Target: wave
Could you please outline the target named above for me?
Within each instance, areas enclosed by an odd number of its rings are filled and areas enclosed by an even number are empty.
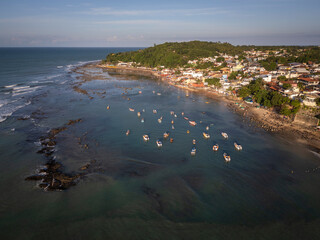
[[[12,88],[18,85],[16,84],[12,84],[14,85],[9,85],[3,87],[5,88]]]
[[[87,64],[94,63],[96,63],[102,60],[92,60],[90,61],[79,61],[79,62],[75,64],[71,64],[66,66],[66,71],[69,72],[73,71],[75,68],[83,66]]]
[[[30,104],[31,104],[30,100],[29,102],[24,103],[21,105],[12,106],[8,106],[3,109],[1,109],[0,114],[0,123],[3,122],[15,112],[20,109]]]

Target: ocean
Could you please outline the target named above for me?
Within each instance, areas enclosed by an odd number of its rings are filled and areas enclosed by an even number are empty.
[[[318,155],[295,142],[264,131],[247,122],[227,107],[226,103],[170,86],[158,80],[142,76],[122,75],[105,71],[94,67],[77,68],[104,58],[108,53],[137,50],[133,48],[0,48],[0,239],[320,239],[320,159]],[[38,173],[47,164],[49,158],[61,164],[59,171],[70,175],[81,174],[73,186],[65,190],[49,191],[39,187],[39,181],[24,181],[28,177]],[[54,149],[49,156],[38,152],[42,148],[40,140],[47,136],[50,129],[66,128],[56,135]],[[197,151],[195,157],[190,154],[194,138]],[[244,149],[238,152],[234,147],[234,142],[240,143]],[[225,162],[223,155],[226,151],[231,157],[231,162]],[[169,132],[172,143],[163,137],[163,132]],[[197,122],[197,126],[191,126],[184,117]],[[143,134],[149,134],[149,142],[142,141]],[[209,139],[202,138],[203,131],[211,134]],[[219,144],[219,149],[216,153],[212,149],[213,144]],[[160,149],[156,144],[158,138],[164,143]],[[229,139],[222,138],[221,132],[228,133]],[[68,126],[69,120],[82,120]],[[162,116],[162,123],[157,122]],[[130,134],[125,136],[129,128]]]

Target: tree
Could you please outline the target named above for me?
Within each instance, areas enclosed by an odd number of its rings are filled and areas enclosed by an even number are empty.
[[[218,78],[214,78],[210,79],[207,79],[204,81],[208,83],[208,85],[213,85],[219,88],[220,87],[222,86],[220,82],[220,79]]]
[[[248,97],[251,93],[251,92],[248,87],[245,86],[241,88],[238,90],[238,96],[243,98]]]
[[[231,73],[228,78],[230,80],[235,80],[238,74],[237,72],[231,72]]]
[[[287,83],[284,83],[282,87],[285,89],[287,89],[291,88],[291,84]]]
[[[289,107],[285,105],[281,108],[280,113],[281,114],[287,116],[289,116],[291,114],[291,110],[288,108]]]
[[[305,89],[305,85],[302,83],[300,82],[297,84],[301,92],[302,91]]]
[[[286,81],[287,80],[286,76],[280,76],[276,78],[280,81]]]

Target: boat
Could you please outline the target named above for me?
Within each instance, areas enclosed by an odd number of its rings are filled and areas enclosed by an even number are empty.
[[[218,151],[219,147],[219,146],[220,145],[216,144],[214,145],[213,146],[213,151]]]
[[[173,143],[173,138],[170,138],[170,143]]]
[[[111,109],[110,108],[109,104],[107,107],[107,110]]]
[[[196,126],[197,123],[194,121],[189,121],[189,124],[192,126]]]
[[[160,117],[158,120],[159,123],[162,123],[162,119]]]
[[[157,112],[157,110],[154,109],[153,112],[155,115]]]
[[[173,124],[172,127],[173,131],[175,128]]]
[[[137,112],[137,116],[140,117],[141,115],[141,113],[139,112]]]
[[[190,120],[186,117],[184,117],[185,120]]]
[[[194,146],[191,151],[191,155],[193,155],[193,157],[196,153],[196,148]]]
[[[144,123],[144,118],[142,118],[141,121],[141,123]]]
[[[155,91],[151,91],[153,92],[154,95],[155,93]]]
[[[133,108],[129,108],[129,111],[134,112],[135,110]]]
[[[162,147],[162,142],[158,139],[156,142],[156,143],[158,147]]]
[[[174,121],[172,119],[171,124],[174,124]]]
[[[226,153],[224,153],[223,156],[226,162],[230,162],[231,161],[231,157]]]
[[[203,132],[204,139],[205,138],[207,139],[211,137],[210,136],[208,133]]]
[[[174,115],[174,111],[170,111],[170,114],[173,115]]]
[[[191,131],[187,130],[187,134],[191,133],[189,132]]]
[[[184,112],[182,112],[181,114],[183,117],[184,113]]]
[[[178,115],[174,114],[174,117],[177,118],[177,116]]]
[[[163,135],[164,138],[168,138],[169,137],[169,133],[167,132],[166,131]]]
[[[142,112],[145,112],[145,109],[143,109]]]
[[[145,141],[149,141],[150,139],[148,135],[146,134],[144,135],[143,136],[143,140]]]
[[[162,93],[157,93],[158,96],[162,95],[160,94]]]
[[[139,91],[139,94],[142,94],[142,91]]]
[[[209,130],[209,126],[207,126],[206,128],[207,132]]]
[[[126,132],[127,137],[130,133],[130,130],[128,129]]]
[[[234,145],[236,149],[240,151],[241,149],[242,151],[242,146],[236,142],[234,142]]]
[[[224,132],[222,132],[221,134],[226,140],[228,138],[228,134]]]
[[[193,143],[195,146],[196,142],[196,139],[193,139]]]

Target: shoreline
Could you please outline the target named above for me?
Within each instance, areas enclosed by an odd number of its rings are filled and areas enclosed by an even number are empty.
[[[234,96],[229,96],[223,95],[213,90],[207,89],[196,89],[191,87],[175,84],[161,77],[156,71],[149,69],[143,69],[131,67],[112,67],[98,63],[90,65],[94,65],[99,68],[105,69],[109,72],[113,72],[121,74],[131,74],[156,78],[157,79],[170,85],[188,91],[198,93],[215,100],[222,101],[227,104],[227,107],[242,117],[244,121],[251,122],[257,127],[262,129],[268,132],[276,134],[290,141],[294,141],[300,144],[304,145],[312,151],[320,153],[320,131],[313,130],[311,127],[307,128],[297,124],[294,124],[293,121],[274,112],[271,109],[257,108],[252,104],[248,104],[241,99]]]

